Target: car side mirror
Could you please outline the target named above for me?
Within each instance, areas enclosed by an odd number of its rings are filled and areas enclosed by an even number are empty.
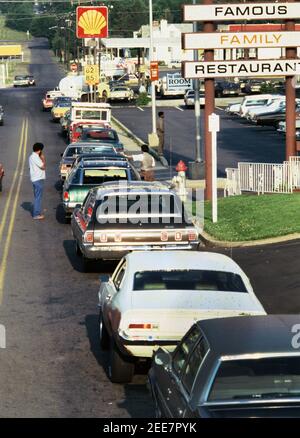
[[[159,349],[155,355],[154,360],[155,364],[161,366],[162,366],[166,369],[170,369],[171,365],[171,354],[167,351],[163,349]]]
[[[101,275],[100,274],[100,278],[99,276],[101,283],[105,283],[109,282],[110,276],[105,274]]]

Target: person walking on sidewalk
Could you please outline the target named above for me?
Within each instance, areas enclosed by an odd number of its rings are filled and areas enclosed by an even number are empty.
[[[158,151],[159,155],[162,156],[164,155],[164,137],[165,131],[164,112],[160,112],[158,113],[157,132],[159,140]]]
[[[141,148],[142,153],[133,156],[129,156],[124,154],[123,155],[130,160],[134,161],[141,162],[141,169],[140,173],[141,177],[144,181],[146,181],[150,182],[155,180],[154,174],[155,164],[155,160],[151,154],[149,153],[149,149],[148,145],[145,144],[141,146]]]
[[[44,219],[44,215],[42,215],[41,207],[45,180],[46,176],[45,171],[46,165],[45,158],[43,154],[44,145],[41,143],[35,143],[33,146],[33,151],[29,158],[30,178],[33,185],[34,201],[33,206],[33,210],[32,215],[34,220],[40,220]]]

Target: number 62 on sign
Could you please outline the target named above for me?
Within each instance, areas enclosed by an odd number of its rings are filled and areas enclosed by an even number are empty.
[[[86,65],[84,69],[85,81],[86,83],[90,85],[94,85],[99,84],[99,69],[98,65]]]

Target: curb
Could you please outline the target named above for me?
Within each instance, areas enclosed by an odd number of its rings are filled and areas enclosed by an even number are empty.
[[[113,116],[111,116],[112,121],[121,129],[134,141],[135,141],[138,146],[145,144],[145,141],[144,141],[137,136],[127,127],[121,122]],[[150,150],[151,155],[165,167],[168,167],[168,163],[166,159],[163,157],[159,156],[157,152],[152,148],[149,148]]]
[[[214,238],[204,231],[202,231],[200,237],[204,244],[209,247],[232,248],[241,248],[252,247],[282,243],[298,240],[300,240],[300,233],[289,234],[289,235],[263,239],[259,240],[245,241],[239,241],[235,242],[227,241],[220,241]]]

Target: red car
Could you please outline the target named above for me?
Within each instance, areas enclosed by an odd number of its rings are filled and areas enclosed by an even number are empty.
[[[5,173],[4,172],[4,168],[2,164],[0,162],[0,193],[2,190],[2,181]]]
[[[97,123],[93,122],[72,122],[69,128],[69,139],[71,143],[80,141],[81,136],[83,131],[83,129],[91,127],[92,128],[110,128],[110,124],[101,122]]]

